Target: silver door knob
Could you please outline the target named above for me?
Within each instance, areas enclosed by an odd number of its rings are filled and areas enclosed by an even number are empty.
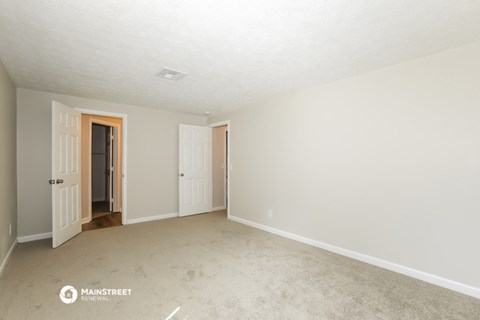
[[[60,184],[64,182],[65,181],[61,179],[57,179],[56,182],[58,184]]]

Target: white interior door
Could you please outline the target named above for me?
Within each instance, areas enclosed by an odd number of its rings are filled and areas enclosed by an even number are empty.
[[[108,146],[108,169],[107,167],[108,173],[108,193],[109,211],[112,212],[113,210],[113,202],[114,186],[113,181],[114,183],[114,175],[113,154],[113,143],[114,145],[113,136],[113,127],[108,127],[108,137],[109,141]]]
[[[179,215],[184,216],[201,213],[210,212],[212,208],[212,128],[206,127],[180,124],[179,129]]]
[[[52,107],[52,179],[50,182],[52,185],[52,226],[53,248],[57,247],[76,235],[81,232],[81,160],[80,156],[81,138],[81,113],[71,108],[57,102],[53,100]]]
[[[120,191],[118,180],[118,171],[119,173],[118,167],[119,163],[118,162],[118,127],[112,127],[112,173],[111,171],[112,177],[112,187],[113,193],[111,198],[112,206],[112,212],[119,212],[119,206],[118,202]]]

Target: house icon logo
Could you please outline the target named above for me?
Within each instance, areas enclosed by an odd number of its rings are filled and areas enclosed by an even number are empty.
[[[76,289],[72,286],[71,286],[68,285],[61,288],[59,295],[61,301],[66,304],[70,304],[74,303],[77,299],[78,297],[78,293]]]

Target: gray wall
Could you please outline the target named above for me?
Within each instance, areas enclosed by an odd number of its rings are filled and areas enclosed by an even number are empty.
[[[0,163],[0,265],[4,260],[9,250],[17,237],[17,198],[16,161],[16,91],[14,83],[11,80],[2,62],[0,60]],[[9,236],[9,228],[10,224],[12,233]]]
[[[480,42],[472,45],[445,52],[315,88],[307,89],[264,105],[240,110],[231,114],[209,119],[211,123],[231,119],[231,161],[234,167],[231,173],[231,214],[255,222],[480,288],[480,231]],[[274,210],[271,219],[267,213],[268,209]]]
[[[106,135],[107,127],[99,125],[93,125],[92,128],[92,185],[92,201],[106,201],[106,172],[107,168],[106,163],[106,156],[98,153],[105,153],[107,150],[106,140],[105,139]]]
[[[138,107],[45,92],[23,89],[17,89],[18,111],[18,234],[22,236],[51,232],[51,189],[48,183],[51,175],[51,103],[55,100],[71,107],[75,107],[127,114],[128,118],[128,135],[127,162],[128,172],[127,201],[128,219],[133,219],[178,212],[178,123],[204,125],[206,121],[204,117],[173,113]]]

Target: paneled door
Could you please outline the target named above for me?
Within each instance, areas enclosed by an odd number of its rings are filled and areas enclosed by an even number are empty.
[[[55,101],[53,101],[52,106],[52,179],[49,181],[52,186],[52,234],[53,240],[52,245],[54,249],[81,232],[81,156],[80,152],[81,144],[81,113],[69,107]]]
[[[113,127],[107,127],[107,163],[106,167],[107,171],[107,195],[106,199],[108,199],[109,207],[109,211],[113,213],[114,201],[114,175],[115,177],[113,158],[113,148],[114,144]]]
[[[199,126],[181,124],[179,127],[179,216],[185,216],[212,211],[212,128]]]

